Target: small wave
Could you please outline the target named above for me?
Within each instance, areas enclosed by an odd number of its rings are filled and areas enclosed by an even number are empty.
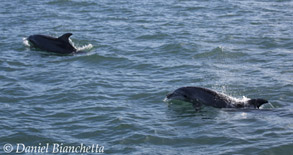
[[[220,60],[231,58],[236,58],[241,57],[247,55],[244,53],[235,51],[233,52],[229,49],[227,49],[222,46],[219,46],[215,48],[210,51],[204,52],[205,53],[200,53],[195,55],[194,58],[212,58]]]

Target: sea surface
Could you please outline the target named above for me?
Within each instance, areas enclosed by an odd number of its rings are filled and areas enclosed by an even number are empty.
[[[40,154],[40,150],[30,148],[49,145],[47,154],[53,153],[54,145],[64,146],[58,153],[68,153],[69,145],[76,148],[79,146],[96,147],[105,154],[156,154],[169,155],[242,154],[286,155],[293,154],[293,2],[289,0],[144,0],[43,0],[1,0],[0,7],[0,154],[10,151],[12,155],[18,152]],[[207,107],[195,112],[191,104],[182,102],[163,102],[165,95],[182,86],[198,86],[212,89],[239,99],[248,98],[264,98],[270,101],[259,109],[218,109]],[[73,33],[70,40],[75,47],[83,51],[76,54],[66,55],[54,54],[29,47],[24,39],[33,34],[42,34],[57,37],[69,32]],[[83,154],[99,154],[91,150]],[[83,152],[72,152],[78,154]]]

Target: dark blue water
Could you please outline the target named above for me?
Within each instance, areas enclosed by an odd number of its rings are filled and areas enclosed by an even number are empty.
[[[16,153],[17,145],[34,146],[44,146],[49,143],[49,154],[51,154],[54,144],[77,147],[83,144],[88,146],[99,144],[105,154],[253,154],[293,154],[293,27],[293,2],[289,0],[258,1],[254,0],[233,1],[229,0],[212,0],[204,1],[174,0],[167,1],[159,0],[130,1],[122,0],[89,0],[85,1],[71,0],[50,0],[46,1],[30,0],[1,0],[0,5],[0,136],[0,152],[3,153],[9,149],[8,143],[13,147],[12,154]],[[271,101],[259,110],[240,110],[205,108],[197,113],[190,104],[182,103],[176,104],[162,102],[166,94],[182,86],[199,86],[212,89],[240,99],[244,96],[248,98],[264,98]],[[43,34],[57,37],[68,32],[72,32],[71,41],[77,48],[84,49],[84,53],[62,56],[29,48],[23,39],[33,34]]]

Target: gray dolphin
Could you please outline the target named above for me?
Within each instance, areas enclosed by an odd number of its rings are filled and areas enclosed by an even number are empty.
[[[166,100],[179,100],[192,103],[194,108],[197,110],[201,107],[201,105],[211,106],[217,108],[248,108],[259,109],[259,107],[263,104],[268,103],[268,101],[264,99],[250,99],[246,101],[239,101],[233,98],[226,95],[206,88],[198,87],[184,87],[177,89],[173,92],[167,95],[165,99]]]
[[[35,47],[45,51],[57,53],[62,54],[69,54],[77,52],[76,48],[75,48],[70,44],[69,39],[69,37],[73,34],[71,33],[67,33],[57,38],[52,37],[43,35],[32,35],[28,37],[29,42]]]

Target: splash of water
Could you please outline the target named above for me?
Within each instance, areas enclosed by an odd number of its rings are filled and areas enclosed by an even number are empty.
[[[270,108],[275,108],[269,101],[268,104],[272,107]]]
[[[72,46],[78,50],[76,51],[85,51],[89,50],[93,48],[93,45],[91,44],[84,45],[80,47],[76,45],[75,44],[69,37],[69,41]]]
[[[166,96],[163,101],[164,102],[169,102],[170,101]]]
[[[30,47],[31,46],[27,38],[23,38],[23,43],[25,46]]]
[[[250,100],[251,99],[245,96],[242,96],[242,98],[237,98],[230,96],[232,98],[236,101],[239,102],[246,102]]]
[[[93,48],[93,45],[91,44],[87,44],[89,45],[85,45],[80,47],[75,48],[79,51],[82,51],[89,50]]]

